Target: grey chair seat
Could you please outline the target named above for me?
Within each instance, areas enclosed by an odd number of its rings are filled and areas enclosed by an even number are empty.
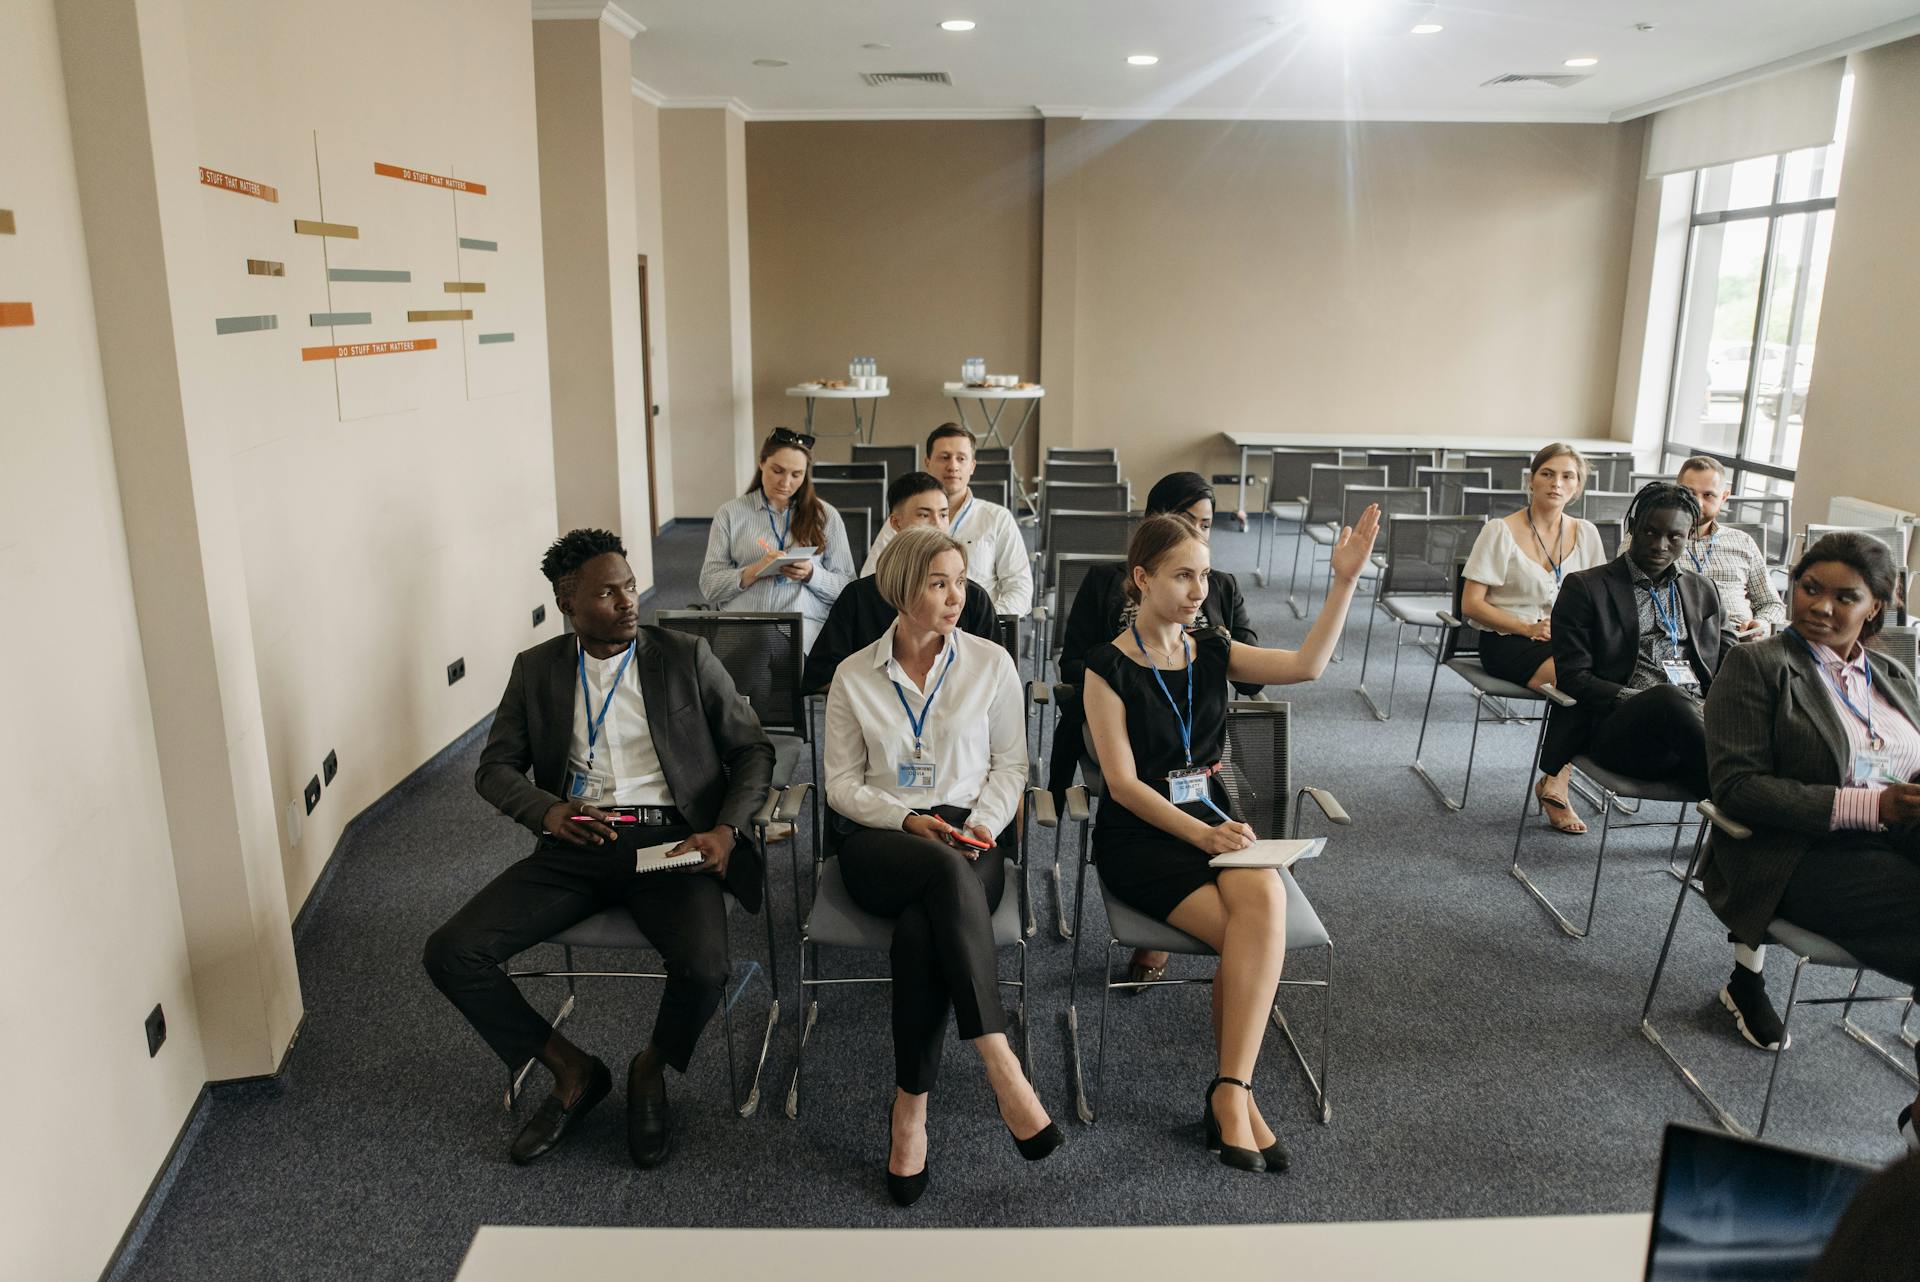
[[[1494,697],[1511,700],[1543,701],[1544,696],[1525,686],[1493,677],[1485,671],[1477,657],[1461,656],[1447,660],[1446,666],[1483,693]]]
[[[1306,538],[1315,543],[1324,546],[1331,546],[1336,540],[1338,533],[1338,527],[1322,524],[1318,524],[1305,527]]]
[[[784,788],[791,783],[798,764],[805,752],[806,742],[795,735],[771,734],[767,736],[775,751],[775,763],[771,786],[775,789]]]
[[[1137,911],[1118,898],[1108,887],[1103,878],[1100,884],[1112,936],[1124,947],[1206,956],[1214,955],[1214,950],[1204,942],[1167,924]],[[1286,940],[1288,949],[1327,946],[1330,938],[1320,918],[1287,869],[1279,871],[1287,894]]]
[[[806,923],[807,937],[810,943],[885,952],[890,948],[893,932],[893,921],[869,914],[856,905],[844,883],[838,858],[829,858],[821,868],[811,912]],[[1024,939],[1024,928],[1019,905],[1018,870],[1009,868],[1003,893],[992,919],[996,947],[1009,947]]]
[[[1418,626],[1442,626],[1437,615],[1452,608],[1449,597],[1436,596],[1385,596],[1380,601],[1380,608],[1397,622]]]
[[[1839,945],[1824,937],[1794,925],[1783,919],[1776,919],[1768,926],[1767,935],[1769,941],[1777,943],[1815,964],[1850,970],[1860,970],[1864,964]]]
[[[1268,512],[1271,516],[1281,519],[1298,521],[1304,519],[1305,503],[1295,501],[1293,502],[1275,502],[1268,505]]]
[[[549,937],[545,942],[564,946],[634,950],[651,949],[652,945],[635,923],[632,916],[624,907],[613,906],[601,910],[573,925]],[[724,893],[727,912],[731,913],[738,903],[730,893]],[[679,875],[675,870],[666,870],[652,875],[665,877]]]
[[[1658,802],[1691,803],[1701,799],[1690,791],[1671,782],[1638,778],[1617,773],[1599,765],[1585,754],[1574,756],[1572,763],[1577,770],[1606,789],[1620,796]]]

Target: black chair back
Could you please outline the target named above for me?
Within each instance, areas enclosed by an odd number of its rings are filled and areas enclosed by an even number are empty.
[[[1008,505],[1009,482],[1002,480],[981,481],[976,475],[969,487],[971,493],[980,499],[991,502],[1003,507]]]
[[[1126,483],[1067,482],[1048,480],[1042,484],[1041,510],[1043,518],[1056,509],[1072,511],[1099,511],[1126,512],[1130,507],[1130,492]]]
[[[1350,485],[1344,488],[1340,520],[1343,527],[1356,525],[1362,512],[1370,505],[1379,504],[1382,524],[1395,515],[1428,515],[1431,496],[1424,487],[1408,487],[1360,485]]]
[[[1368,466],[1385,467],[1387,474],[1387,485],[1394,487],[1407,487],[1415,484],[1414,473],[1416,467],[1432,466],[1434,461],[1432,450],[1394,449],[1390,450],[1366,450],[1362,462]]]
[[[1252,828],[1259,839],[1285,838],[1293,795],[1290,750],[1290,703],[1237,700],[1229,703],[1219,779],[1229,798],[1231,812]]]
[[[1064,640],[1065,625],[1080,590],[1094,566],[1111,565],[1124,569],[1126,559],[1123,554],[1097,553],[1067,553],[1056,555],[1053,566],[1055,598],[1053,616],[1058,622],[1052,629],[1048,649],[1050,659],[1057,660]]]
[[[1594,456],[1588,459],[1590,472],[1584,483],[1588,487],[1601,490],[1633,492],[1640,488],[1632,482],[1633,470],[1633,458],[1631,454],[1621,453]]]
[[[1387,470],[1383,467],[1314,465],[1310,470],[1305,521],[1306,525],[1326,525],[1341,521],[1344,510],[1343,492],[1350,486],[1385,487]]]
[[[1608,561],[1618,556],[1625,537],[1624,520],[1602,520],[1593,522],[1596,528]]]
[[[1778,564],[1788,561],[1792,544],[1791,496],[1779,495],[1737,495],[1728,498],[1722,508],[1721,519],[1733,522],[1761,524],[1766,527],[1767,537],[1761,546],[1769,563]]]
[[[1463,467],[1467,469],[1487,469],[1494,474],[1505,478],[1524,473],[1531,461],[1532,451],[1501,450],[1497,451],[1468,451],[1463,453]]]
[[[849,509],[858,508],[869,511],[871,526],[875,526],[886,517],[885,498],[886,483],[878,479],[823,479],[816,477],[814,487],[816,494],[843,514]]]
[[[1010,447],[1002,446],[976,446],[975,454],[976,462],[981,463],[991,462],[1011,465],[1011,452]]]
[[[1117,483],[1122,479],[1117,458],[1098,461],[1071,462],[1049,459],[1043,473],[1043,480],[1056,482]]]
[[[797,613],[771,613],[688,610],[659,612],[655,621],[659,626],[705,638],[732,679],[738,693],[746,698],[766,732],[807,737],[808,733],[801,679],[802,669],[803,617]]]
[[[1599,523],[1603,521],[1624,521],[1629,506],[1635,496],[1634,492],[1589,489],[1582,492],[1569,507],[1569,515]]]
[[[1047,463],[1107,462],[1112,461],[1117,463],[1117,451],[1112,447],[1095,448],[1049,447],[1046,456]]]
[[[1304,450],[1275,449],[1271,456],[1267,498],[1270,504],[1305,504],[1313,466],[1340,466],[1342,454],[1338,449]]]
[[[1530,497],[1526,490],[1474,487],[1466,487],[1461,492],[1462,515],[1488,518],[1505,515],[1526,506]]]
[[[886,467],[885,478],[889,484],[909,472],[923,469],[918,447],[914,445],[885,445],[856,443],[851,446],[851,458],[853,463],[881,463]]]
[[[1012,480],[1012,466],[1008,461],[977,463],[970,485],[975,485],[987,481],[997,481],[1010,485]]]
[[[1044,551],[1045,587],[1053,587],[1059,583],[1058,559],[1073,554],[1093,554],[1106,557],[1123,556],[1141,516],[1134,512],[1078,511],[1067,509],[1048,509],[1046,516]]]
[[[1384,541],[1386,568],[1379,587],[1379,596],[1451,596],[1456,567],[1465,561],[1484,524],[1484,517],[1459,515],[1394,515],[1386,521]]]
[[[817,484],[820,480],[878,480],[885,486],[888,481],[887,465],[883,462],[860,462],[840,463],[816,461],[813,466],[813,476]]]
[[[840,515],[847,532],[850,561],[856,576],[864,565],[872,543],[874,522],[872,513],[863,507],[840,510]]]
[[[1466,488],[1472,487],[1492,489],[1492,472],[1488,467],[1472,468],[1416,468],[1415,483],[1427,487],[1432,495],[1431,513],[1442,515],[1463,515],[1463,493]]]

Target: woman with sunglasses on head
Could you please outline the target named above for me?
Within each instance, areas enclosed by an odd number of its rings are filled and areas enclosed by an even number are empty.
[[[777,426],[760,448],[755,475],[745,494],[724,504],[715,514],[699,581],[704,598],[722,611],[800,613],[803,617],[803,652],[811,647],[837,597],[854,575],[849,542],[840,514],[815,494],[811,474],[814,437]],[[793,549],[814,548],[811,558],[779,564]]]

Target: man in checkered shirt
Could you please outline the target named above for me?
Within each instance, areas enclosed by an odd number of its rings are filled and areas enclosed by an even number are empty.
[[[1701,517],[1689,541],[1682,565],[1710,578],[1718,590],[1724,612],[1738,639],[1759,640],[1785,625],[1785,607],[1771,584],[1763,551],[1745,531],[1721,527],[1717,519],[1731,491],[1722,463],[1708,456],[1688,457],[1680,468],[1676,483],[1692,492],[1700,503]]]

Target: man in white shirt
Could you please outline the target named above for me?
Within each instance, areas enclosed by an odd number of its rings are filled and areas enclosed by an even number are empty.
[[[648,1169],[667,1158],[669,1135],[663,1067],[686,1070],[696,1039],[721,1002],[728,971],[725,889],[748,911],[761,910],[764,877],[758,848],[742,834],[767,797],[775,761],[773,748],[705,639],[638,624],[638,587],[618,537],[605,530],[574,530],[550,547],[541,566],[573,631],[517,655],[474,779],[484,799],[540,837],[532,853],[498,875],[428,940],[422,960],[433,981],[513,1071],[536,1058],[554,1074],[554,1089],[512,1143],[510,1158],[521,1165],[549,1152],[612,1088],[606,1064],[575,1046],[538,1013],[500,967],[514,955],[609,907],[622,906],[665,961],[667,980],[650,1040],[628,1071],[628,1144],[634,1163]],[[670,843],[674,854],[698,852],[697,866],[639,870],[639,852]]]
[[[1033,585],[1029,553],[1014,514],[1006,508],[973,495],[969,486],[977,464],[973,434],[951,421],[932,430],[926,442],[926,471],[939,480],[946,494],[950,513],[949,534],[966,548],[969,578],[987,591],[997,614],[1025,615],[1032,607]],[[873,575],[879,554],[895,534],[890,526],[873,541],[862,575]]]

